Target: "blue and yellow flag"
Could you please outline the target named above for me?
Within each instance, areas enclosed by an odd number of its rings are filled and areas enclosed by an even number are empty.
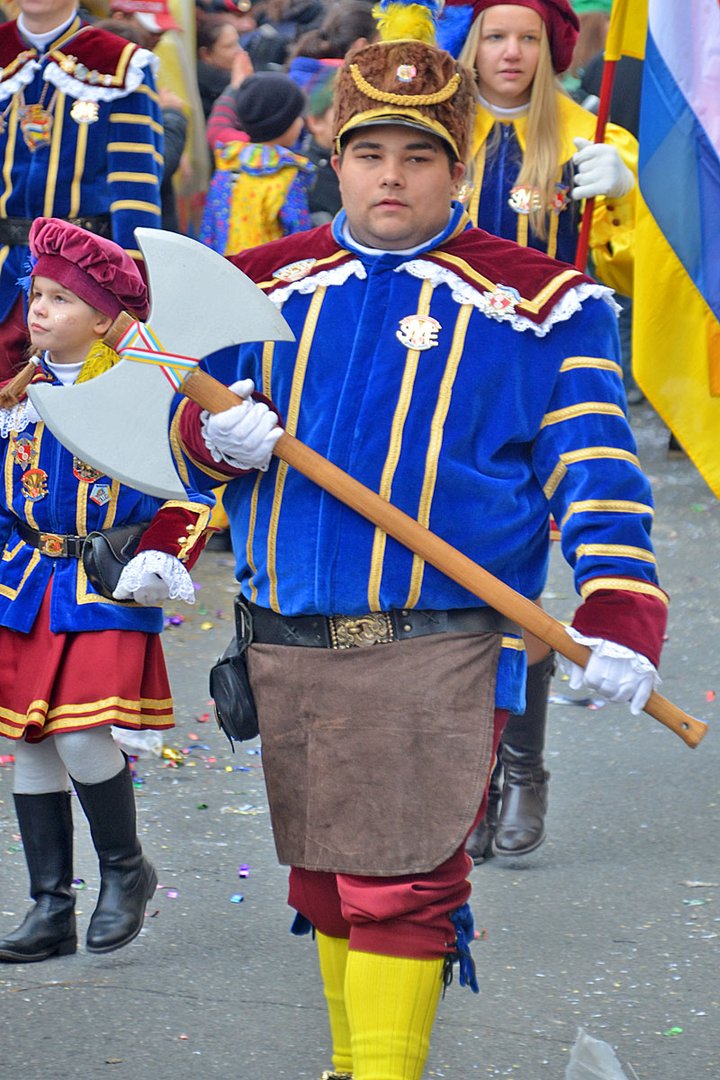
[[[720,49],[720,4],[699,0],[642,0],[629,0],[625,24],[636,31],[642,20],[639,8],[645,7],[648,15],[640,122],[639,199],[637,222],[633,325],[633,366],[635,377],[654,408],[666,422],[716,496],[720,496]]]
[[[616,61],[623,55],[643,60],[644,55],[648,16],[648,0],[614,0],[612,7],[604,54],[605,61]]]

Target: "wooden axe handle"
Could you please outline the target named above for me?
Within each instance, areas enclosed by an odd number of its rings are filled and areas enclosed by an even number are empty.
[[[541,608],[499,580],[445,541],[289,434],[284,433],[277,442],[274,451],[275,455],[403,544],[454,581],[545,642],[562,655],[582,667],[586,666],[591,650],[572,640],[561,624]],[[652,692],[644,711],[672,730],[691,748],[697,746],[707,732],[707,725],[685,713],[658,693]],[[240,398],[221,383],[199,369],[194,369],[183,382],[182,393],[213,414],[242,402]]]

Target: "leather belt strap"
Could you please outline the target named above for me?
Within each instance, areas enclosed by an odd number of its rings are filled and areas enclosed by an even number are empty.
[[[25,543],[40,550],[42,554],[52,557],[81,558],[87,538],[79,536],[40,531],[19,520],[16,523],[17,531]]]
[[[28,246],[29,234],[34,219],[30,218],[8,217],[0,217],[0,245],[17,246]],[[111,239],[112,232],[110,214],[70,218],[62,219],[79,227],[104,238]]]
[[[329,616],[316,615],[284,616],[236,597],[235,608],[238,638],[259,643],[334,649],[341,649],[387,643],[438,633],[491,633],[521,635],[521,629],[509,619],[490,607],[478,607],[444,610],[394,609],[384,612],[374,612],[353,616]]]

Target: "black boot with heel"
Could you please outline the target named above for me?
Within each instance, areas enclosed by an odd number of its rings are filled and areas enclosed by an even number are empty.
[[[550,681],[555,668],[555,654],[551,652],[548,656],[527,668],[526,711],[523,715],[511,714],[503,734],[499,755],[503,770],[503,783],[500,813],[493,841],[493,853],[502,856],[515,856],[527,854],[541,845],[545,838],[545,818],[548,806],[548,782],[551,774],[545,770],[543,757]]]
[[[143,926],[146,902],[152,897],[157,886],[157,875],[151,864],[144,856],[137,836],[135,800],[131,774],[127,762],[122,771],[107,781],[91,785],[85,785],[73,780],[79,800],[89,822],[93,843],[98,856],[101,878],[100,895],[87,932],[86,947],[90,953],[106,953],[122,947],[136,938]]]
[[[0,941],[0,961],[13,963],[38,962],[50,957],[75,954],[77,946],[75,907],[75,893],[72,887],[73,873],[73,826],[69,792],[62,791],[43,794],[15,794],[14,799],[30,880],[30,894],[35,903],[20,926]]]

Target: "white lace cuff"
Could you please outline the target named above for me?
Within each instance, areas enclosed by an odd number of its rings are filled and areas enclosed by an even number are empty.
[[[573,640],[591,649],[595,655],[601,658],[624,659],[632,662],[632,670],[639,674],[656,672],[655,665],[645,656],[623,645],[597,637],[587,637],[572,627],[566,626],[566,630]]]
[[[168,588],[168,599],[180,599],[192,605],[195,601],[195,593],[191,576],[179,559],[168,553],[155,550],[148,550],[139,553],[128,563],[123,571],[123,585],[130,595],[147,582],[146,575],[154,572],[164,581]]]

